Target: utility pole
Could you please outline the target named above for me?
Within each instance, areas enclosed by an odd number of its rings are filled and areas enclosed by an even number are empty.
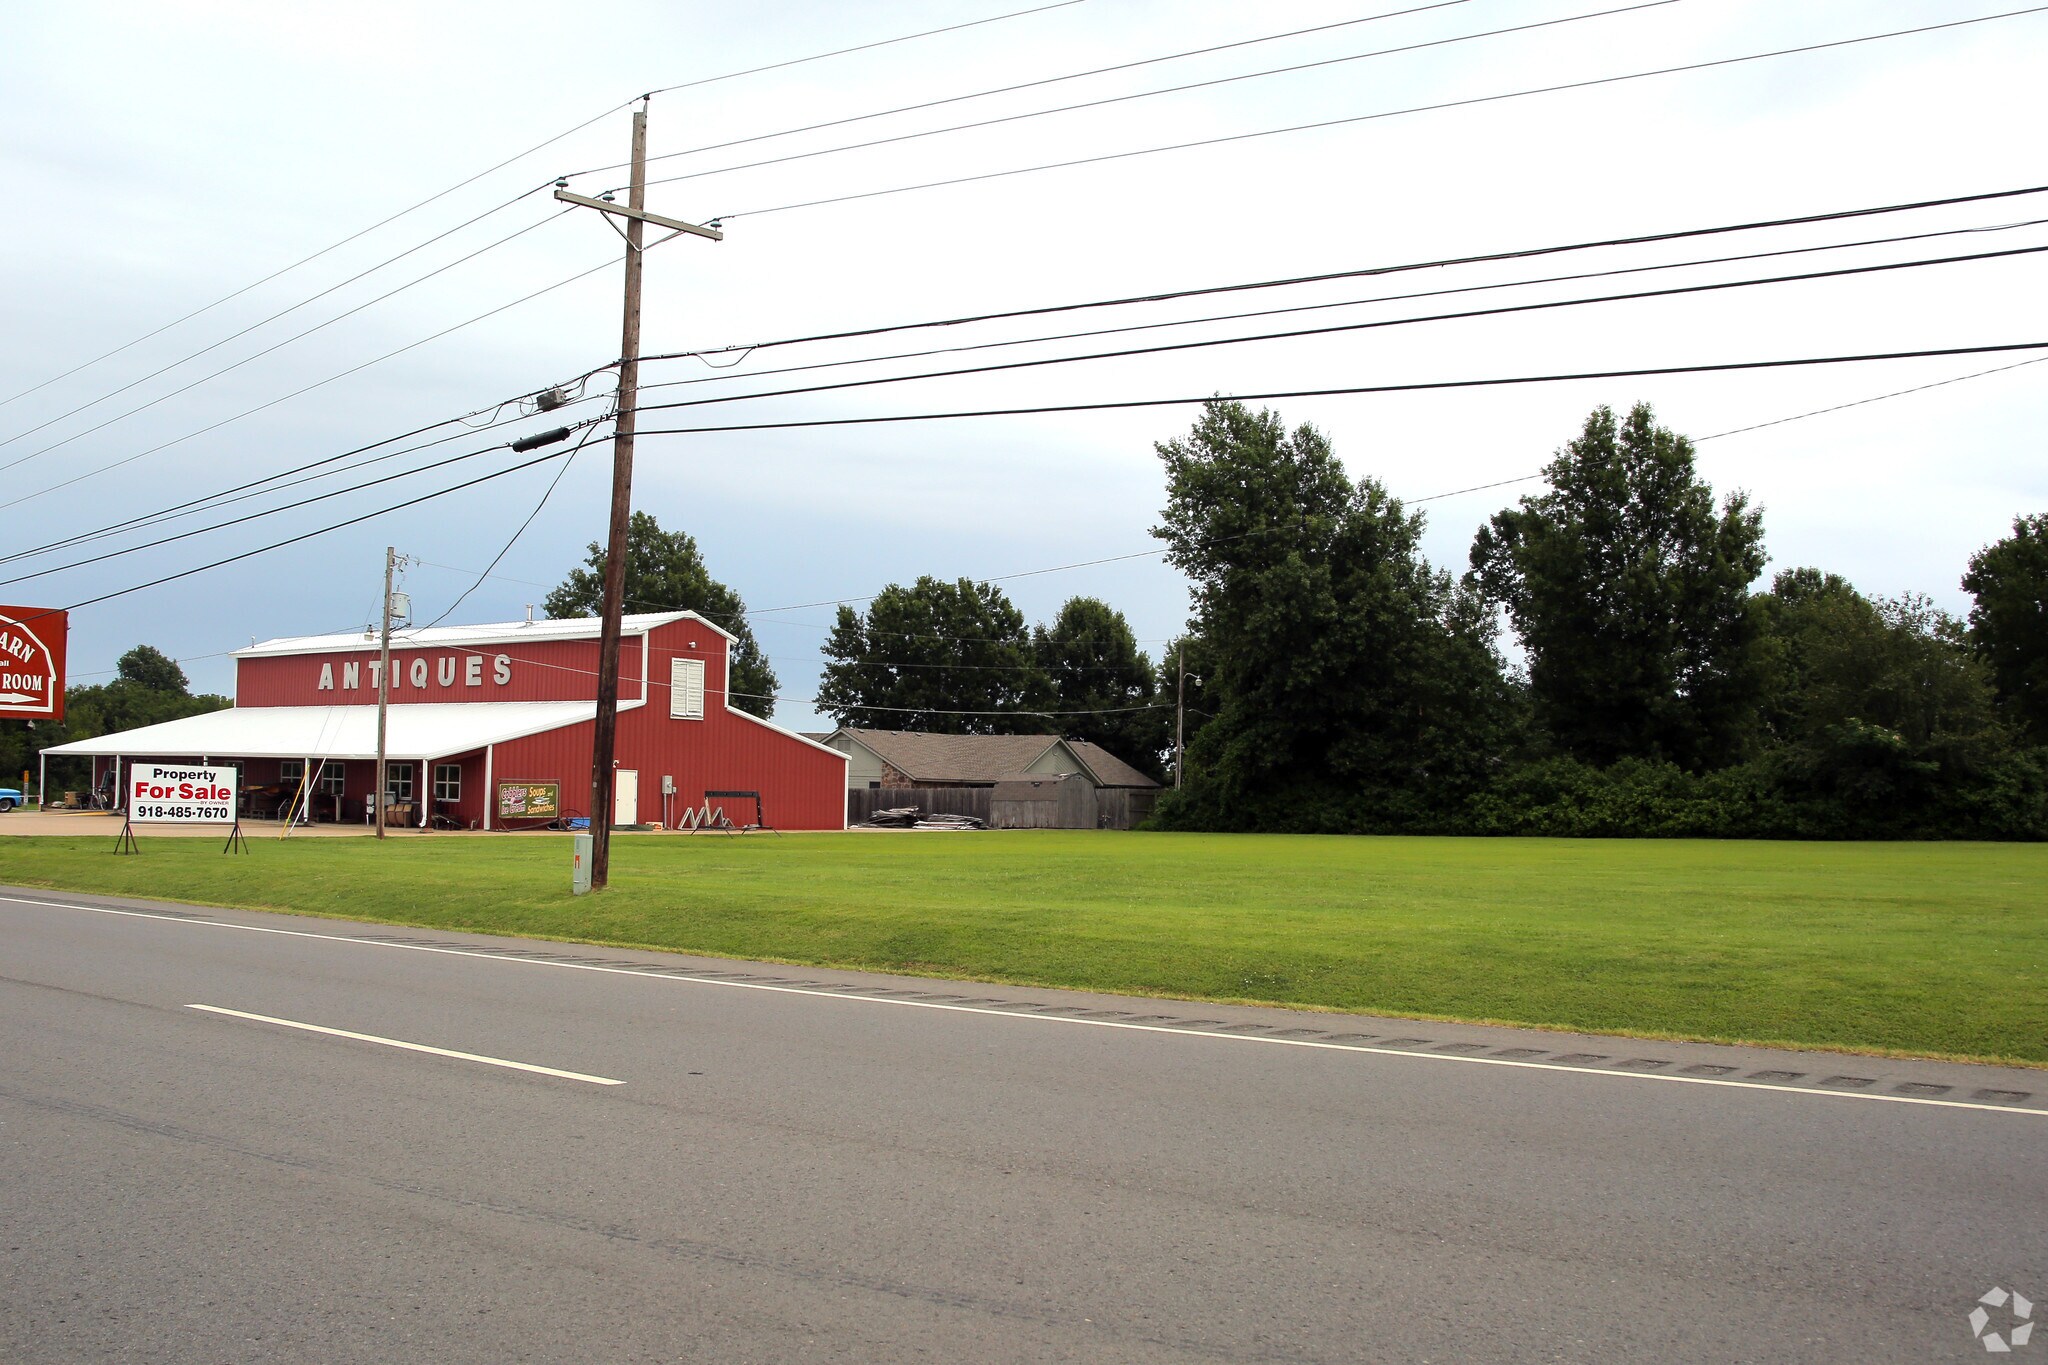
[[[1176,728],[1174,778],[1174,786],[1176,790],[1181,788],[1184,751],[1184,697],[1186,680],[1185,659],[1185,639],[1176,643],[1176,654],[1178,673],[1176,712]]]
[[[396,557],[395,548],[388,545],[384,570],[380,638],[380,662],[378,674],[378,708],[374,802],[375,838],[385,838],[387,818],[387,716],[389,695],[391,604]]]
[[[626,243],[622,340],[615,424],[613,483],[604,580],[592,769],[590,890],[603,890],[608,882],[609,839],[614,797],[613,781],[625,564],[630,520],[632,472],[636,418],[644,227],[648,221],[671,229],[670,236],[687,233],[722,241],[719,230],[647,213],[645,206],[647,106],[651,96],[643,96],[642,107],[634,112],[628,206],[622,209],[607,196],[594,199],[569,193],[559,181],[554,198],[627,220],[622,233]]]

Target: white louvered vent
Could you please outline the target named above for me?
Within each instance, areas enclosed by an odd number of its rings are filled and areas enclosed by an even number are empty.
[[[678,658],[672,660],[670,684],[670,718],[702,720],[704,713],[705,665],[703,660]]]

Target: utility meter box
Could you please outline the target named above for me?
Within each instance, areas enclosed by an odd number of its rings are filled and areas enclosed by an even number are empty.
[[[583,895],[591,891],[591,865],[593,854],[593,836],[587,833],[580,833],[572,836],[573,857],[572,870],[572,894]]]
[[[676,789],[672,775],[663,775],[661,780],[662,784],[661,790],[664,795],[675,795]]]

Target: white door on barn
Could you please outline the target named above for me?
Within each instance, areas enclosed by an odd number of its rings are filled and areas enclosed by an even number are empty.
[[[618,825],[627,825],[639,823],[637,813],[639,782],[637,770],[619,769],[615,771],[615,787],[613,809],[613,824]]]

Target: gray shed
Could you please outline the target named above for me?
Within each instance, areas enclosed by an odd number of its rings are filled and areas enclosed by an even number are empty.
[[[1033,828],[1094,829],[1098,825],[1097,795],[1093,781],[1081,773],[1018,776],[997,781],[991,794],[990,827],[1001,829]]]

